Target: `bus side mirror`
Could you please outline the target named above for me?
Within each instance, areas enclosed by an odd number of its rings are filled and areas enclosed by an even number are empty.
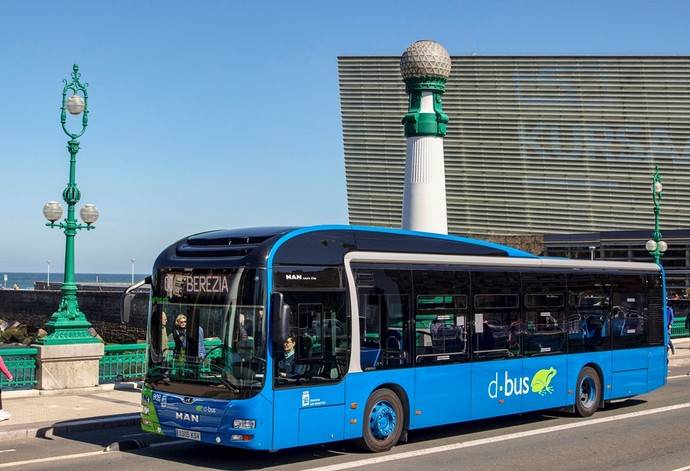
[[[135,295],[135,290],[145,285],[151,285],[152,281],[150,276],[139,282],[132,285],[125,290],[121,298],[120,309],[120,316],[122,324],[128,324],[130,319],[132,308],[132,303],[134,299]]]
[[[290,305],[284,304],[282,293],[274,292],[271,296],[271,317],[272,337],[275,343],[281,344],[289,335],[289,323],[291,312]]]

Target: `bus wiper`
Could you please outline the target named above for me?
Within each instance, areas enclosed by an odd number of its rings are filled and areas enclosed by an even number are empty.
[[[168,375],[169,371],[169,369],[162,369],[162,372],[158,373],[154,376],[149,375],[148,380],[151,384],[155,384],[163,380],[167,380],[169,381],[170,379]]]
[[[221,374],[218,377],[222,384],[230,390],[235,393],[240,393],[240,389],[236,386],[233,384],[226,378]]]
[[[235,393],[239,393],[241,392],[238,386],[232,383],[229,379],[224,376],[225,370],[222,368],[210,362],[209,366],[218,370],[220,370],[218,374],[214,377],[217,377],[225,387]]]

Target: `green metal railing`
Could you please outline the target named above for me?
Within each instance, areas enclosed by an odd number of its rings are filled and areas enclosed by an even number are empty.
[[[671,338],[686,337],[690,337],[690,333],[686,327],[686,317],[678,317],[674,319],[673,324],[671,328]]]
[[[109,383],[123,381],[130,381],[143,379],[146,369],[146,343],[139,343],[135,344],[117,344],[105,345],[105,355],[100,359],[99,370],[99,383]]]
[[[100,383],[109,383],[121,381],[143,380],[146,370],[146,344],[141,342],[136,344],[114,344],[105,346],[105,354],[100,361],[99,376]],[[36,387],[36,359],[37,349],[33,347],[0,348],[0,354],[14,377],[13,381],[9,381],[0,373],[0,388],[8,390],[31,389]],[[685,325],[686,317],[676,317],[672,326],[671,333],[671,338],[690,337],[690,333]],[[220,339],[215,338],[204,341],[207,351],[220,344]],[[219,356],[222,352],[219,348],[209,354],[209,359]],[[170,341],[169,349],[171,356],[174,343]]]
[[[107,383],[140,380],[144,378],[146,371],[146,343],[139,343],[137,344],[114,344],[105,346],[105,353],[100,361],[99,370],[99,383]],[[206,350],[209,351],[214,347],[221,345],[220,339],[216,338],[204,340]],[[221,349],[215,349],[209,354],[208,359],[217,358],[222,354]],[[172,356],[174,347],[174,342],[169,342],[168,347],[168,360],[172,360]],[[206,364],[203,371],[209,369]]]
[[[32,347],[21,347],[17,348],[0,348],[0,353],[7,367],[14,377],[12,381],[7,380],[4,375],[0,374],[0,388],[8,390],[31,389],[35,388],[37,383],[36,374],[36,359],[37,349]]]

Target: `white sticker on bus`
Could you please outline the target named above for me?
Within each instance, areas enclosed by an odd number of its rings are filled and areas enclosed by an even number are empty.
[[[475,314],[475,333],[483,333],[483,314]]]

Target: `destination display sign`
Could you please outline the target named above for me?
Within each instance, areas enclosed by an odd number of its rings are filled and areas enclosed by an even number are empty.
[[[228,293],[228,277],[224,275],[193,275],[186,277],[184,285],[185,291],[187,293]]]
[[[233,274],[223,273],[170,272],[163,275],[163,290],[168,298],[195,297],[193,298],[223,296],[229,294]]]

